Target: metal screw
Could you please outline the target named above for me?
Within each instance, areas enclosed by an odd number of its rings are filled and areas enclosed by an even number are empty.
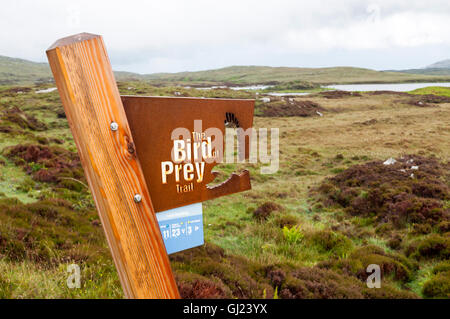
[[[138,203],[142,201],[142,196],[139,194],[135,194],[134,196],[134,200],[137,204]]]
[[[110,127],[112,131],[117,131],[119,127],[119,125],[115,122],[111,122]]]

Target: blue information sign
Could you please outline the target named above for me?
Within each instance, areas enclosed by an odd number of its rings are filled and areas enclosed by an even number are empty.
[[[194,204],[157,213],[156,215],[168,255],[169,254],[195,247],[204,244],[203,226],[202,203]]]

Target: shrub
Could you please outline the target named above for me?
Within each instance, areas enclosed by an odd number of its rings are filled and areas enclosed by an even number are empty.
[[[445,201],[450,199],[449,176],[446,172],[450,171],[450,163],[440,163],[434,158],[427,158],[415,155],[409,155],[399,158],[393,165],[384,165],[382,161],[375,161],[359,165],[352,166],[333,177],[325,180],[316,190],[322,196],[322,200],[325,205],[338,205],[344,208],[347,213],[352,216],[375,217],[375,222],[379,224],[390,224],[396,228],[404,228],[409,224],[416,224],[415,233],[429,233],[434,226],[439,224],[443,231],[447,227],[446,223],[450,221],[450,209],[446,208]],[[412,165],[420,167],[412,170]],[[379,233],[385,233],[380,228]],[[415,178],[410,178],[412,173]]]
[[[317,247],[323,252],[333,252],[337,255],[341,255],[345,253],[351,249],[353,245],[351,240],[345,236],[339,233],[334,232],[329,230],[321,230],[313,233],[309,236],[309,240]]]
[[[21,261],[28,260],[46,267],[55,266],[63,262],[77,261],[82,262],[89,261],[94,262],[110,256],[104,241],[104,235],[101,228],[92,225],[91,219],[98,217],[95,211],[74,210],[71,203],[58,199],[47,199],[28,204],[23,204],[16,199],[6,198],[0,198],[0,252],[0,256],[10,261]]]
[[[450,270],[445,272],[441,272],[434,276],[424,284],[422,292],[426,297],[437,298],[450,298]]]
[[[432,232],[432,228],[431,225],[427,224],[414,224],[413,227],[413,233],[416,234],[428,234]]]
[[[383,223],[376,227],[375,232],[377,234],[382,235],[386,235],[390,233],[393,229],[393,225],[390,223]]]
[[[253,212],[253,216],[256,220],[261,221],[266,221],[273,212],[282,210],[282,206],[272,202],[267,202],[255,209]]]
[[[305,267],[301,267],[290,274],[286,279],[280,291],[280,297],[289,299],[294,298],[311,298],[342,299],[381,298],[417,298],[416,294],[409,292],[401,291],[386,283],[379,289],[371,289],[367,287],[365,283],[352,276],[340,273],[334,270],[315,267],[309,268]]]
[[[280,99],[271,98],[273,101],[266,103],[259,108],[261,116],[272,117],[288,117],[297,116],[302,117],[319,116],[318,112],[323,112],[327,110],[318,104],[314,102],[306,100],[292,100],[288,101]]]
[[[450,221],[443,221],[437,225],[437,227],[440,233],[445,233],[450,232]]]
[[[346,259],[334,259],[322,262],[318,266],[322,268],[329,268],[339,270],[349,275],[355,276],[364,282],[368,276],[366,270],[369,264],[375,264],[380,266],[382,278],[388,276],[392,276],[393,279],[405,282],[410,280],[412,277],[412,272],[416,269],[416,265],[403,258],[399,255],[387,254],[379,247],[370,245],[368,246],[364,246],[354,250]]]
[[[280,291],[280,297],[284,299],[328,299],[351,298],[363,298],[362,290],[364,289],[362,283],[356,279],[345,275],[339,274],[335,271],[313,267],[312,268],[302,267],[296,270],[290,275],[286,279],[285,283]]]
[[[418,258],[431,258],[446,259],[450,258],[450,238],[446,237],[436,234],[431,234],[424,239],[419,242],[416,249],[414,256]]]
[[[212,278],[207,278],[203,276],[191,273],[185,272],[180,272],[176,274],[176,278],[178,289],[182,298],[187,299],[216,299],[231,298],[232,296],[230,289],[219,280]]]
[[[280,214],[282,215],[278,215],[274,218],[274,222],[276,226],[281,228],[285,227],[285,226],[290,228],[291,227],[295,226],[298,222],[298,218],[295,216],[288,214]]]
[[[450,271],[450,260],[446,260],[446,261],[441,262],[434,267],[432,271],[433,274],[437,274],[441,272],[446,272]]]
[[[47,129],[47,126],[42,122],[38,120],[32,115],[24,112],[16,106],[11,108],[4,111],[0,115],[0,122],[5,121],[16,125],[23,129],[27,128],[36,131],[42,131]]]
[[[268,270],[267,275],[272,285],[273,285],[278,288],[279,287],[285,282],[286,276],[286,272],[281,269],[274,269],[272,270]]]
[[[227,290],[223,288],[225,285],[233,297],[242,298],[261,298],[265,289],[268,296],[273,295],[273,289],[270,285],[267,276],[265,266],[247,259],[243,257],[225,254],[223,249],[210,243],[206,243],[204,246],[195,248],[177,253],[170,256],[175,273],[185,273],[187,268],[194,273],[209,279],[213,278],[219,282],[215,282],[217,287],[221,287],[223,293],[227,295]],[[185,281],[192,283],[192,280],[187,280],[186,277],[180,277],[181,285]]]
[[[386,284],[382,284],[381,288],[376,288],[372,289],[368,288],[363,291],[364,297],[372,299],[418,299],[419,297],[414,293],[409,291],[401,290],[395,287],[385,283]]]
[[[396,234],[387,242],[388,247],[390,247],[392,249],[399,249],[401,247],[402,241],[402,237],[400,235]]]
[[[5,148],[4,152],[5,156],[13,160],[15,164],[22,167],[36,181],[50,183],[57,183],[58,186],[79,191],[83,189],[86,182],[78,155],[58,146],[32,145],[34,144],[24,145],[20,144],[14,146]]]

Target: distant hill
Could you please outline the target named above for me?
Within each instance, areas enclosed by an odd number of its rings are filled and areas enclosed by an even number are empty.
[[[20,84],[41,83],[47,83],[53,81],[49,67],[47,63],[38,63],[25,60],[21,59],[0,56],[0,85],[16,85]]]
[[[448,78],[450,75],[450,68],[446,69],[447,68],[430,68],[426,67],[428,68],[414,69],[409,69],[405,70],[393,71],[391,72],[398,72],[412,74],[419,75],[438,76],[442,76]]]
[[[35,84],[50,83],[54,82],[49,65],[46,63],[42,63],[34,62],[22,59],[0,56],[0,85],[24,85]],[[122,81],[141,80],[143,79],[142,75],[136,73],[116,71],[115,74],[117,80]]]
[[[450,81],[450,72],[446,69],[425,69],[397,71],[377,71],[363,68],[347,67],[309,68],[286,67],[250,66],[232,66],[219,69],[191,72],[165,73],[157,73],[144,75],[130,72],[115,72],[116,80],[123,81],[143,80],[154,84],[185,85],[215,85],[226,84],[237,85],[260,84],[281,84],[295,82],[307,82],[315,85],[365,83],[392,83],[425,81],[429,82]],[[38,63],[20,59],[0,56],[0,85],[21,85],[53,82],[53,78],[47,63]]]
[[[446,59],[446,60],[439,61],[430,65],[425,68],[427,69],[450,69],[450,59]]]
[[[437,76],[406,74],[402,74],[398,72],[393,72],[377,71],[363,68],[347,67],[311,68],[285,67],[249,66],[233,66],[224,68],[212,70],[192,72],[168,73],[164,73],[144,75],[145,79],[153,81],[163,81],[187,83],[192,82],[228,83],[237,84],[268,84],[283,83],[295,81],[304,81],[316,84],[340,84],[363,83],[388,83],[403,82],[436,81],[443,80],[443,78]],[[450,81],[450,76],[445,78]]]
[[[430,65],[429,65],[424,68],[413,69],[399,70],[391,70],[394,72],[398,72],[412,74],[428,75],[435,76],[450,76],[450,59],[446,59],[446,60],[439,61]]]

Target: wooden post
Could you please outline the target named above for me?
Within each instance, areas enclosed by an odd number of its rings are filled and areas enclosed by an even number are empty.
[[[149,194],[135,149],[133,140],[107,53],[101,36],[84,33],[59,40],[47,50],[47,55],[88,182],[96,204],[126,297],[131,298],[179,298],[179,295]]]

